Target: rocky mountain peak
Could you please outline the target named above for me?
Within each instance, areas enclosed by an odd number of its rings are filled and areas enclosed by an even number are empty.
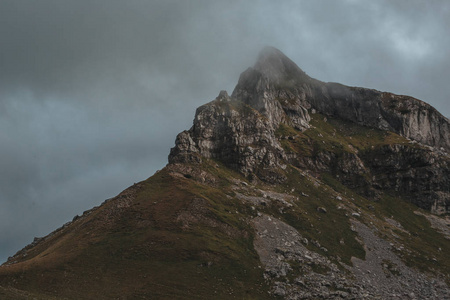
[[[231,96],[222,90],[215,100],[198,108],[192,128],[179,134],[169,157],[169,163],[198,163],[212,158],[250,178],[276,184],[284,181],[287,177],[284,170],[288,164],[318,172],[327,172],[339,177],[343,184],[358,188],[366,197],[377,198],[383,189],[400,191],[421,208],[444,214],[450,209],[448,185],[450,141],[450,122],[435,109],[422,101],[406,96],[401,96],[369,89],[352,87],[336,83],[324,83],[309,77],[291,60],[276,48],[266,47],[259,55],[255,65],[242,73],[238,83]],[[394,133],[400,144],[370,141],[372,148],[355,144],[344,136],[337,138],[335,131],[328,141],[312,122],[314,118],[330,118],[351,124],[359,131],[367,131],[366,137],[375,132],[379,135]],[[302,133],[316,132],[318,140],[307,138]],[[421,176],[427,180],[415,180]],[[411,142],[413,146],[403,144]]]
[[[311,78],[304,72],[291,60],[278,49],[271,47],[266,47],[260,53],[254,67],[248,69],[242,73],[236,86],[231,96],[255,109],[267,118],[273,129],[277,129],[280,124],[286,124],[299,130],[303,130],[309,127],[308,122],[310,118],[307,110],[310,106],[306,99],[305,95],[301,95],[300,89],[309,84],[316,84],[318,81]]]
[[[449,122],[431,106],[414,98],[333,83],[323,83],[310,78],[276,48],[265,48],[254,66],[243,73],[231,97],[224,90],[212,101],[197,108],[192,128],[179,134],[169,156],[169,164],[146,180],[135,184],[116,196],[91,209],[44,237],[38,238],[11,257],[0,268],[0,299],[113,299],[120,295],[125,299],[438,299],[450,299],[450,217],[431,214],[450,214],[450,189]]]
[[[331,82],[327,83],[311,78],[279,50],[271,47],[266,47],[259,55],[258,59],[254,66],[242,73],[231,97],[250,105],[268,118],[274,128],[284,124],[303,130],[308,128],[309,111],[313,109],[326,115],[333,116],[362,125],[380,129],[392,131],[420,143],[450,152],[450,122],[432,106],[412,97],[394,94],[365,88],[351,87]]]
[[[259,54],[256,62],[253,69],[259,72],[267,79],[273,84],[282,85],[293,85],[301,83],[303,81],[310,81],[311,78],[302,70],[290,59],[279,50],[273,47],[265,47]]]
[[[230,98],[226,90],[221,90],[219,94],[216,99],[217,100],[228,100]]]

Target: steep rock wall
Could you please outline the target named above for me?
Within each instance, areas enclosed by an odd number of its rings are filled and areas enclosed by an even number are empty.
[[[268,47],[262,51],[254,67],[246,70],[241,76],[232,96],[239,100],[249,104],[265,114],[272,120],[274,125],[284,122],[300,129],[308,128],[309,115],[306,109],[312,108],[322,113],[354,122],[362,125],[391,131],[429,146],[438,147],[450,153],[450,121],[427,103],[411,97],[380,92],[376,90],[354,87],[350,87],[336,83],[325,83],[312,78],[307,75],[293,62],[277,49]],[[289,119],[283,119],[281,111],[288,112]]]
[[[179,134],[176,140],[176,146],[172,148],[169,157],[169,163],[201,162],[202,157],[215,159],[229,167],[242,173],[246,176],[256,176],[264,180],[272,182],[283,181],[283,176],[280,167],[284,158],[284,152],[279,142],[275,137],[273,126],[271,120],[246,104],[231,99],[223,90],[215,100],[197,109],[192,128]]]
[[[319,172],[326,172],[340,176],[340,182],[352,189],[357,189],[366,196],[375,199],[384,191],[397,192],[420,207],[439,213],[449,212],[450,193],[448,153],[450,149],[450,121],[428,104],[408,96],[401,96],[363,88],[350,87],[336,83],[325,83],[309,77],[293,62],[278,50],[273,48],[266,48],[261,53],[255,65],[241,74],[239,81],[230,98],[223,90],[215,100],[197,109],[192,128],[179,134],[169,156],[169,163],[200,163],[203,158],[212,158],[250,178],[257,178],[270,183],[285,181],[284,170],[287,164]],[[348,152],[341,154],[324,151],[312,157],[301,157],[286,152],[275,134],[282,124],[301,132],[310,129],[311,111],[364,126],[393,132],[428,146],[390,146],[370,149],[361,154]]]

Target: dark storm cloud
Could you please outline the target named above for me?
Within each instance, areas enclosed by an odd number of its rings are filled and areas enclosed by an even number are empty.
[[[350,85],[363,86],[415,96],[432,104],[448,117],[450,113],[447,97],[450,93],[449,78],[449,4],[444,1],[193,1],[42,0],[38,1],[2,0],[0,7],[0,260],[4,260],[36,236],[44,235],[83,211],[113,196],[132,183],[146,178],[165,165],[168,153],[177,133],[190,127],[196,107],[215,98],[220,89],[232,90],[241,72],[254,63],[258,50],[270,44],[282,50],[310,75],[324,81],[335,81]]]

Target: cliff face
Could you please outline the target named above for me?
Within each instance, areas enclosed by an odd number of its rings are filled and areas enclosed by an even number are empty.
[[[274,125],[284,119],[279,117],[280,106],[286,112],[291,112],[293,116],[293,124],[300,123],[299,129],[307,127],[308,117],[304,109],[312,108],[324,114],[351,121],[362,125],[391,131],[429,146],[438,147],[450,153],[450,124],[448,119],[443,116],[435,109],[422,101],[406,96],[396,95],[363,88],[350,87],[335,83],[324,83],[309,77],[293,62],[277,49],[267,48],[261,52],[257,62],[254,67],[249,69],[243,73],[232,95],[238,99],[273,117]]]
[[[179,134],[176,140],[176,145],[171,151],[169,158],[169,163],[201,162],[204,158],[211,158],[219,160],[227,166],[240,172],[246,176],[251,177],[255,175],[267,181],[278,182],[285,180],[283,173],[278,171],[282,166],[284,152],[279,142],[275,137],[275,129],[271,121],[252,107],[229,97],[226,92],[222,91],[217,99],[197,109],[192,128]]]
[[[302,130],[309,127],[308,123],[310,119],[307,109],[311,107],[306,99],[312,95],[310,88],[319,82],[309,77],[288,58],[278,50],[273,48],[266,48],[260,54],[254,68],[250,68],[241,74],[239,81],[232,94],[232,97],[254,108],[269,119],[273,127],[277,128],[280,123],[288,124],[297,129]]]
[[[390,191],[394,191],[412,202],[418,206],[437,214],[441,214],[448,213],[450,208],[450,161],[447,156],[442,156],[428,149],[412,147],[404,144],[396,144],[392,145],[386,145],[364,154],[364,160],[371,170],[372,178],[372,185],[379,190]]]
[[[224,91],[213,101],[199,108],[196,113],[193,127],[179,135],[169,157],[169,162],[200,162],[202,157],[215,159],[251,178],[278,184],[286,179],[284,172],[286,165],[291,164],[317,172],[330,172],[346,185],[359,190],[363,195],[376,199],[385,191],[397,192],[420,207],[438,213],[447,213],[450,205],[449,176],[450,125],[448,120],[428,104],[411,97],[401,96],[369,89],[349,87],[335,83],[324,83],[309,77],[293,62],[278,50],[273,48],[266,48],[261,53],[254,67],[243,72],[231,97]],[[331,147],[317,147],[315,139],[304,140],[304,133],[311,131],[311,115],[326,117],[347,122],[352,126],[398,134],[399,140],[383,145],[373,143],[372,147],[353,145],[343,134],[339,140],[332,136],[322,137],[322,143]],[[294,144],[301,142],[313,155],[298,150]],[[283,137],[283,129],[289,133]]]

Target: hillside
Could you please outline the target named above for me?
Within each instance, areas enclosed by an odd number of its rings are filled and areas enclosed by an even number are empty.
[[[38,239],[18,252],[0,267],[0,297],[8,299],[327,299],[450,299],[450,220],[448,216],[450,203],[450,122],[428,104],[411,97],[323,82],[311,78],[276,48],[266,48],[260,54],[255,65],[243,72],[231,97],[223,90],[216,99],[197,109],[192,128],[179,134],[169,156],[169,164],[151,177],[128,188],[117,196],[86,212],[45,237]]]

